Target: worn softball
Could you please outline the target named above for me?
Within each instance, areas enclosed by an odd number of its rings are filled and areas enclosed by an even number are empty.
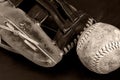
[[[85,66],[90,70],[99,74],[107,74],[115,70],[120,67],[120,30],[113,26],[109,24],[98,22],[100,23],[97,23],[87,28],[81,35],[78,41],[77,48],[77,53],[81,61],[84,65]]]

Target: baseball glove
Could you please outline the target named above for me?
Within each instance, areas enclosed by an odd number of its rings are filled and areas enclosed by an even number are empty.
[[[55,65],[61,60],[63,55],[69,52],[72,48],[76,46],[78,38],[79,38],[81,32],[84,31],[85,28],[88,27],[94,23],[96,22],[89,16],[81,11],[79,11],[71,5],[66,2],[67,1],[61,0],[35,0],[33,1],[31,0],[31,3],[29,3],[33,5],[27,6],[27,5],[30,0],[26,1],[28,0],[11,0],[9,1],[1,1],[0,4],[0,38],[1,40],[0,47],[2,47],[8,50],[19,54],[22,55],[31,61],[37,64],[38,65],[45,67],[51,67]]]

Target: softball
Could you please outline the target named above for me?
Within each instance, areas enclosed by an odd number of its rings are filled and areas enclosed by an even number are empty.
[[[84,66],[85,66],[90,70],[99,74],[107,74],[119,68],[120,66],[120,30],[117,28],[109,24],[99,22],[99,23],[94,24],[87,28],[81,35],[78,41],[77,46],[77,53],[80,59]]]

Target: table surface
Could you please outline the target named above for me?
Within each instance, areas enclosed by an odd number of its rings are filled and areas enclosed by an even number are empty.
[[[92,72],[87,69],[81,64],[75,51],[75,49],[71,50],[68,54],[64,56],[62,61],[54,67],[49,69],[43,68],[34,64],[26,59],[22,56],[18,55],[0,48],[0,80],[120,80],[120,75],[119,77],[120,71],[120,69],[117,70],[111,73],[106,75],[102,75],[96,74]],[[67,1],[75,6],[78,10],[82,10],[85,12],[86,12],[92,16],[99,21],[107,23],[114,25],[119,28],[120,28],[120,0],[65,0]]]

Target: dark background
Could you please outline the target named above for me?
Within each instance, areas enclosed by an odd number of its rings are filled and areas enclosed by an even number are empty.
[[[94,73],[85,68],[80,62],[76,54],[75,49],[71,50],[68,54],[64,56],[62,61],[54,67],[49,69],[43,68],[34,64],[26,59],[22,56],[18,55],[0,48],[0,80],[120,80],[120,69],[117,70],[111,73],[106,75],[102,75]],[[119,28],[120,26],[120,0],[65,0],[67,1],[73,5],[79,10],[84,10],[82,11],[86,12],[92,16],[99,21],[107,23],[114,25]]]

